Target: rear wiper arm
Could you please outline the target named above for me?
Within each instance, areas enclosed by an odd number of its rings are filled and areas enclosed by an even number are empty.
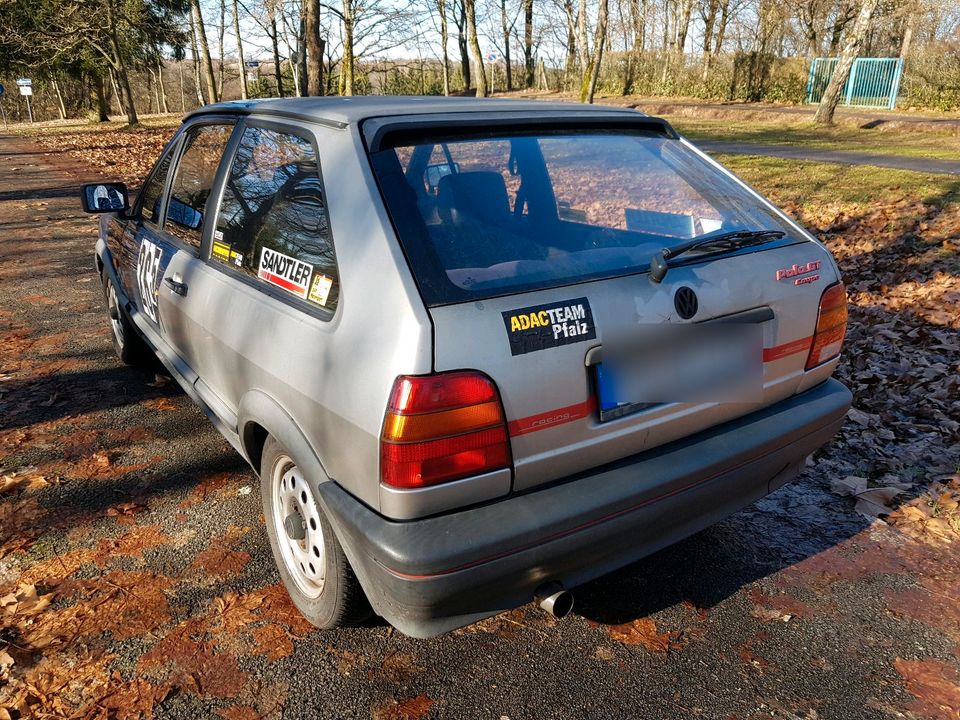
[[[670,248],[664,248],[653,256],[650,263],[650,280],[655,283],[661,283],[669,268],[669,260],[692,250],[710,247],[715,247],[720,251],[727,251],[741,248],[785,237],[785,232],[778,230],[736,230],[725,233],[694,239],[686,243]]]

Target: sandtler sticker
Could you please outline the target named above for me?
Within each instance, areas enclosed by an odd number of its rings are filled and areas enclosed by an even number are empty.
[[[575,299],[534,306],[503,312],[504,323],[510,343],[511,352],[514,356],[597,338],[590,305],[586,297]]]
[[[313,279],[308,296],[309,300],[322,306],[326,305],[331,288],[333,283],[332,279],[318,272]]]
[[[265,247],[261,251],[260,261],[258,271],[258,277],[303,299],[307,297],[310,278],[313,270],[312,265]]]

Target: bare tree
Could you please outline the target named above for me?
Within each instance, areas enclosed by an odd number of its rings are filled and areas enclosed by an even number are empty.
[[[477,30],[475,0],[462,0],[465,11],[467,31],[470,53],[474,66],[474,72],[476,80],[477,97],[488,97],[487,80]]]
[[[218,102],[217,86],[203,19],[201,10],[199,0],[190,0],[194,23],[203,63],[203,70],[206,80],[208,95],[210,102]]]
[[[854,62],[859,54],[861,46],[869,31],[872,17],[880,0],[864,0],[861,6],[852,30],[845,43],[839,59],[815,114],[815,123],[819,125],[832,125],[835,111],[838,104],[842,90],[848,78]]]
[[[443,90],[445,97],[450,95],[449,59],[447,50],[448,40],[448,24],[446,0],[433,0],[438,14],[440,34],[441,38],[441,51]]]
[[[580,101],[592,104],[593,100],[607,36],[607,28],[609,9],[609,0],[599,0],[598,17],[594,35],[594,46],[583,72],[583,78],[580,97]],[[584,55],[587,56],[587,48],[584,46]]]
[[[246,70],[243,49],[243,39],[241,34],[240,25],[238,0],[232,0],[233,27],[237,48],[238,68],[239,74],[241,98],[247,100],[249,93],[246,75]]]
[[[523,0],[524,20],[524,55],[525,87],[532,88],[535,81],[535,62],[533,48],[533,20],[534,0]]]
[[[322,95],[323,82],[322,84],[324,44],[320,29],[320,0],[304,0],[305,41],[307,62],[307,95],[314,96]]]
[[[343,53],[341,61],[341,95],[352,96],[354,92],[355,71],[354,54],[354,0],[343,0],[343,12],[341,17],[343,30]]]

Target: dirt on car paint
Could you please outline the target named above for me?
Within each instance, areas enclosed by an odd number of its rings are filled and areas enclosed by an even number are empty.
[[[789,209],[815,228],[838,256],[851,290],[851,328],[840,377],[855,390],[855,409],[838,439],[814,457],[798,481],[708,531],[578,590],[573,616],[559,623],[529,605],[429,641],[409,640],[382,623],[332,632],[316,631],[297,614],[279,583],[264,532],[256,477],[158,366],[132,371],[115,361],[92,254],[97,223],[80,212],[76,186],[99,177],[82,153],[50,154],[19,138],[0,138],[0,563],[0,718],[56,717],[107,718],[285,717],[464,718],[540,717],[755,718],[960,718],[960,536],[951,504],[960,495],[956,372],[960,358],[957,307],[942,304],[958,273],[956,205],[869,209],[859,216],[799,205]],[[836,480],[865,477],[868,487],[897,487],[891,523],[857,514],[854,498],[831,491]],[[146,171],[119,169],[132,183]]]

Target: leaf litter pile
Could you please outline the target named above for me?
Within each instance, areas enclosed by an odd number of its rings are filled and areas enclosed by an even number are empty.
[[[0,304],[0,720],[28,718],[150,718],[167,714],[214,715],[232,720],[279,717],[290,701],[290,672],[273,673],[304,644],[346,684],[357,678],[367,699],[360,714],[391,720],[445,716],[444,697],[417,684],[429,672],[414,641],[390,651],[391,631],[371,627],[331,642],[303,621],[276,580],[262,532],[253,477],[238,467],[169,468],[174,446],[207,425],[160,375],[131,375],[112,360],[98,293],[88,292],[75,300],[53,299],[73,313],[69,333],[40,330],[43,316]],[[850,301],[850,327],[839,376],[855,393],[854,408],[836,441],[817,454],[792,493],[819,486],[834,517],[856,518],[865,531],[786,568],[771,581],[738,593],[755,632],[721,655],[752,687],[778,671],[771,655],[778,633],[828,615],[805,592],[827,595],[845,582],[886,575],[910,582],[879,589],[890,615],[938,634],[960,658],[960,560],[960,339],[960,199],[954,186],[935,201],[892,187],[873,203],[810,203],[799,190],[774,198],[827,243],[843,270]],[[708,609],[683,599],[672,611],[616,620],[560,623],[523,607],[457,631],[440,643],[484,638],[525,648],[573,632],[586,633],[595,646],[586,648],[585,662],[612,669],[645,656],[662,664],[724,635]],[[889,715],[904,709],[915,717],[960,718],[960,674],[948,653],[908,653],[909,641],[884,661],[886,676],[901,704],[875,698],[873,709]],[[38,143],[63,149],[98,172],[139,185],[171,131],[150,130],[38,137]],[[780,708],[767,694],[764,716],[817,717],[816,704]],[[91,224],[76,222],[78,264],[87,267]],[[21,281],[15,267],[2,266],[0,278],[6,288]],[[96,373],[87,386],[62,381],[70,373]],[[169,417],[193,424],[171,441]],[[123,391],[126,405],[111,410],[102,401]],[[821,657],[810,659],[817,671],[831,672],[831,662]],[[199,522],[199,516],[217,516],[213,530]],[[214,459],[231,456],[224,443]]]

